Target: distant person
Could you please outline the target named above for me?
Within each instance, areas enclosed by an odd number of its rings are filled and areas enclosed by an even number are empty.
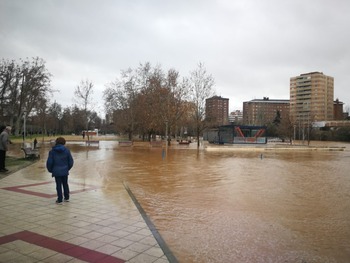
[[[37,139],[35,137],[33,144],[34,149],[36,149],[37,145]]]
[[[11,133],[11,127],[9,126],[1,126],[0,128],[1,132],[0,137],[0,172],[6,172],[9,170],[5,168],[5,165],[6,153],[8,149],[8,144],[12,143],[11,142],[9,138],[9,134]]]
[[[64,202],[68,202],[70,197],[69,193],[69,189],[68,180],[69,171],[73,166],[74,162],[73,158],[69,149],[65,147],[66,140],[62,137],[58,137],[56,140],[56,144],[52,148],[49,153],[49,155],[46,164],[47,170],[52,173],[52,177],[55,177],[57,196],[56,204],[62,204],[63,198],[64,195]],[[63,196],[62,193],[62,186],[63,188]]]
[[[83,139],[85,139],[85,131],[83,131],[82,134]]]

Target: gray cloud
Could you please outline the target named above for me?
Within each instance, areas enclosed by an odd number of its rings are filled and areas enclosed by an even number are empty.
[[[122,1],[62,0],[58,1],[22,0],[0,0],[0,57],[13,59],[38,56],[46,60],[49,71],[53,74],[52,87],[61,91],[52,99],[64,105],[71,105],[75,86],[79,84],[80,80],[88,78],[95,83],[95,95],[102,100],[102,92],[106,84],[114,80],[121,70],[149,61],[154,65],[161,64],[164,69],[173,68],[178,69],[183,76],[187,76],[190,70],[194,70],[199,62],[204,62],[208,71],[215,78],[217,95],[230,98],[231,109],[240,109],[243,101],[264,97],[289,99],[289,78],[309,71],[320,71],[335,78],[335,97],[350,105],[350,94],[347,89],[350,78],[348,72],[350,61],[349,46],[350,19],[348,15],[350,10],[350,2],[343,0],[332,1],[318,0],[303,1],[299,0],[288,0],[284,1],[272,0],[260,1],[256,0],[234,1],[225,0],[217,1]]]

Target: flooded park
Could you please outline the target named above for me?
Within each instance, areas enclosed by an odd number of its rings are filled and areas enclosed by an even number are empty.
[[[106,191],[125,191],[120,185],[128,186],[176,258],[180,262],[322,262],[350,262],[350,144],[342,143],[330,143],[329,145],[345,147],[344,151],[301,151],[297,150],[273,151],[208,151],[203,148],[197,149],[195,145],[171,145],[164,154],[164,147],[120,147],[117,141],[100,141],[99,147],[88,147],[82,143],[68,143],[76,162],[69,179],[81,178],[88,184],[99,182]],[[41,148],[41,164],[43,170],[49,145]]]

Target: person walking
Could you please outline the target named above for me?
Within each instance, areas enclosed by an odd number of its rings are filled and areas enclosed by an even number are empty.
[[[11,127],[9,126],[1,126],[0,131],[1,129],[0,140],[0,171],[1,173],[8,172],[8,169],[5,168],[5,165],[6,153],[8,149],[8,144],[12,143],[11,142],[9,139],[9,135],[11,131]]]
[[[48,158],[46,164],[47,169],[52,175],[52,177],[55,177],[57,196],[56,204],[62,204],[64,195],[64,202],[68,202],[70,197],[69,192],[68,177],[70,169],[73,167],[74,162],[73,158],[69,149],[65,147],[66,140],[62,137],[58,137],[56,140],[56,144],[52,148],[49,153]],[[62,192],[62,186],[63,188],[63,195]]]

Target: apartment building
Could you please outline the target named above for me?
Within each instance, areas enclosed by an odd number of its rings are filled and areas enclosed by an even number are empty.
[[[333,108],[334,110],[333,115],[333,119],[336,120],[344,120],[347,118],[344,116],[343,107],[344,103],[340,101],[338,100],[340,99],[336,99],[334,102],[334,106]]]
[[[289,118],[289,100],[275,99],[269,99],[269,97],[265,97],[262,99],[256,99],[249,101],[243,103],[243,123],[246,125],[265,125],[273,122],[279,113],[280,119]]]
[[[242,123],[243,119],[243,112],[240,110],[236,110],[232,112],[231,112],[229,116],[229,122],[232,123]]]
[[[206,99],[206,120],[210,122],[212,126],[217,126],[226,125],[230,122],[228,121],[229,109],[229,99],[227,98],[223,98],[220,96],[213,96],[213,97]]]
[[[334,101],[334,78],[323,74],[322,72],[312,72],[308,73],[302,74],[300,76],[292,77],[290,79],[290,115],[291,121],[295,123],[321,121],[333,120]]]

